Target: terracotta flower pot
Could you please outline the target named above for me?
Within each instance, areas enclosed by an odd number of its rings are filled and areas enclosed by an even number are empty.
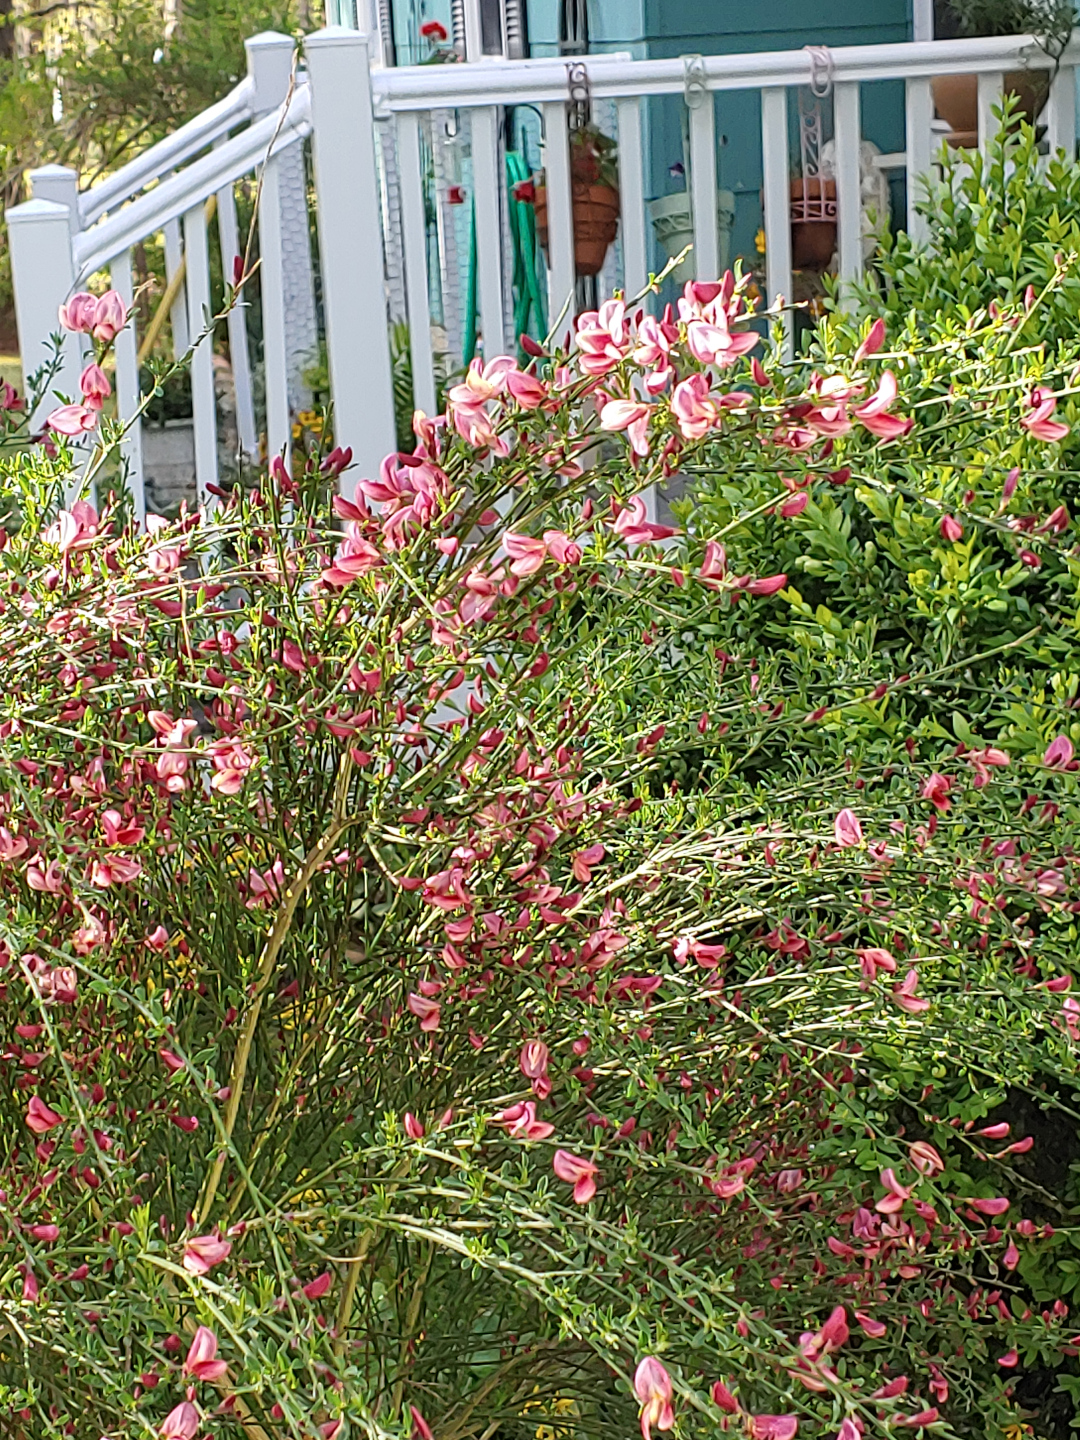
[[[807,182],[805,192],[803,178],[793,178],[790,183],[792,251],[793,269],[822,271],[827,267],[836,249],[837,239],[836,202],[836,186],[834,180],[815,177]],[[812,218],[806,218],[803,213],[804,198],[810,202]]]
[[[932,82],[934,104],[939,116],[950,125],[951,133],[947,138],[952,148],[974,148],[978,141],[978,79],[973,73],[935,77]],[[1044,70],[1023,70],[1004,74],[1004,92],[1019,99],[1021,117],[1032,125],[1045,104],[1049,90],[1049,73]]]
[[[609,247],[615,239],[619,216],[619,192],[611,186],[574,180],[572,184],[572,197],[575,267],[578,276],[592,276],[598,274],[602,267]],[[537,186],[535,196],[536,226],[541,245],[546,252],[548,246],[548,225],[546,187]]]

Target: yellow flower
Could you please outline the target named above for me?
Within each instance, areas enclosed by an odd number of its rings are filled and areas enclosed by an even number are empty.
[[[292,438],[297,441],[301,436],[302,432],[300,423],[294,423],[291,430]]]
[[[755,248],[757,252],[763,256],[766,252],[766,238],[764,228],[759,228],[755,237]]]

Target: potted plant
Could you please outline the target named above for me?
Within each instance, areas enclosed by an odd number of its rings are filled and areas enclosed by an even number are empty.
[[[675,258],[694,242],[694,233],[691,196],[685,188],[646,202],[657,241],[669,259]],[[719,269],[722,274],[730,264],[730,239],[735,217],[735,193],[726,189],[717,189],[717,218],[719,249]],[[691,252],[670,273],[678,286],[694,278],[696,271],[694,256]],[[685,179],[685,165],[680,162],[669,167],[669,173],[676,178]]]
[[[1043,50],[1057,62],[1068,43],[1075,21],[1073,0],[948,0],[936,10],[935,31],[938,38],[1034,34]],[[947,142],[955,148],[971,148],[977,144],[977,76],[970,74],[937,76],[932,83],[936,112],[952,127]],[[1004,92],[1017,98],[1021,117],[1033,125],[1048,96],[1051,71],[1029,69],[1005,73]]]
[[[590,123],[572,131],[570,138],[570,163],[576,274],[580,276],[593,276],[598,274],[617,231],[620,201],[618,183],[616,142]],[[543,172],[539,172],[534,183],[533,200],[536,211],[536,226],[542,248],[548,249],[548,223],[546,189]],[[516,198],[528,198],[524,192]]]
[[[790,197],[792,264],[795,270],[823,271],[829,264],[836,249],[837,239],[837,204],[835,179],[819,175],[793,176],[790,182]]]

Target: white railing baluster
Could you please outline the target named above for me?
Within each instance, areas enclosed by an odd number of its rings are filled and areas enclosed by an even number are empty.
[[[763,164],[764,223],[766,246],[766,288],[770,306],[778,304],[781,300],[790,301],[792,284],[789,163],[787,109],[787,90],[783,87],[765,87],[761,93]],[[785,357],[793,354],[793,318],[788,314],[783,317]]]
[[[473,178],[477,250],[477,270],[480,320],[485,360],[504,352],[502,243],[501,238],[499,112],[493,105],[473,109],[471,120]]]
[[[623,249],[624,280],[627,297],[632,297],[642,291],[647,283],[649,271],[646,224],[641,99],[635,98],[617,100],[618,152],[620,188],[620,219]]]
[[[932,138],[931,123],[934,111],[931,82],[927,77],[906,80],[905,111],[906,152],[907,227],[910,238],[917,244],[925,244],[929,233],[927,219],[916,209],[930,167],[932,156]]]
[[[834,137],[839,259],[839,277],[843,283],[857,280],[862,276],[863,264],[861,225],[860,143],[861,139],[860,88],[858,82],[841,82],[834,86]]]
[[[1047,125],[1047,137],[1050,154],[1054,155],[1059,150],[1064,150],[1067,159],[1071,161],[1075,157],[1077,134],[1076,96],[1077,67],[1062,64],[1052,79],[1050,93],[1044,115]]]
[[[985,151],[988,143],[997,130],[998,122],[993,113],[993,107],[1001,104],[1004,87],[1004,76],[1002,72],[979,73],[977,85],[978,143],[980,151]]]
[[[402,112],[397,117],[397,142],[407,306],[408,310],[414,405],[430,416],[436,413],[437,406],[433,364],[427,253],[427,229],[424,202],[420,139],[420,118],[418,112]]]
[[[291,416],[289,407],[287,345],[284,288],[285,282],[281,219],[280,171],[275,157],[263,169],[259,212],[260,268],[260,288],[263,334],[267,445],[268,457],[283,455],[288,466],[291,447]]]
[[[547,200],[549,282],[548,302],[550,327],[561,336],[573,324],[575,304],[576,270],[574,250],[572,184],[570,166],[568,118],[564,102],[552,102],[543,106],[545,180]]]
[[[714,96],[707,90],[697,97],[698,103],[689,110],[690,144],[690,181],[694,234],[694,268],[697,280],[710,281],[718,279],[719,261],[719,245],[717,204],[715,119]]]
[[[242,295],[241,302],[233,305],[227,319],[239,448],[244,456],[253,457],[257,455],[258,441],[255,418],[247,327],[247,314]],[[217,192],[217,213],[219,240],[226,283],[233,284],[235,260],[241,254],[233,184],[229,184]]]
[[[204,207],[201,203],[188,211],[183,218],[189,332],[194,346],[191,356],[191,382],[194,424],[194,442],[197,498],[200,505],[212,508],[214,501],[207,487],[218,482],[217,423],[213,359],[213,336],[209,324],[212,313],[208,246]]]
[[[187,319],[186,285],[181,281],[170,310],[170,326],[172,334],[174,359],[180,359],[186,352],[190,343]],[[166,274],[167,283],[171,284],[183,261],[183,247],[179,220],[170,220],[163,227]]]
[[[384,284],[384,268],[371,89],[366,80],[370,70],[367,34],[333,27],[307,37],[305,48],[311,85],[320,252],[330,375],[334,406],[333,430],[336,444],[352,449],[359,475],[376,476],[383,456],[396,448],[392,384]],[[342,487],[352,493],[355,477],[343,475]]]
[[[115,338],[115,390],[118,419],[127,426],[120,448],[127,467],[127,482],[131,493],[135,517],[140,526],[144,523],[146,514],[142,449],[141,396],[136,335],[131,250],[126,250],[113,259],[110,271],[112,287],[119,293],[129,312],[129,322]]]

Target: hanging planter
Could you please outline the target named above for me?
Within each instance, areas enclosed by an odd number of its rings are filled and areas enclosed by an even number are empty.
[[[1057,64],[1072,35],[1075,22],[1073,0],[947,0],[936,16],[935,38],[986,37],[1032,34],[1046,55]],[[937,76],[932,81],[933,100],[938,115],[951,126],[947,141],[952,148],[974,148],[978,142],[978,77],[973,74]],[[1048,100],[1051,70],[1040,68],[1014,71],[1004,74],[1003,95],[1016,97],[1019,117],[1032,126]]]
[[[602,268],[608,251],[616,236],[620,210],[620,199],[617,183],[616,143],[593,126],[589,125],[572,132],[570,142],[570,160],[575,269],[577,276],[595,276]],[[548,252],[548,220],[547,193],[542,171],[535,182],[534,197],[537,231],[541,246]]]
[[[816,175],[808,178],[793,178],[790,183],[792,265],[795,270],[824,271],[835,253],[837,242],[836,181]]]
[[[656,238],[668,258],[673,259],[694,241],[692,209],[690,195],[684,190],[646,202]],[[731,190],[721,189],[717,191],[717,213],[719,264],[719,271],[722,275],[730,264],[731,236],[735,215],[735,195]],[[695,278],[696,269],[692,250],[671,272],[672,279],[678,287]]]
[[[936,77],[931,81],[934,104],[938,115],[949,124],[951,133],[945,138],[951,148],[975,148],[978,142],[978,77],[974,74],[955,74]],[[1033,126],[1048,97],[1050,78],[1047,70],[1023,70],[1005,73],[1003,95],[1015,97],[1019,106],[1019,117]]]

